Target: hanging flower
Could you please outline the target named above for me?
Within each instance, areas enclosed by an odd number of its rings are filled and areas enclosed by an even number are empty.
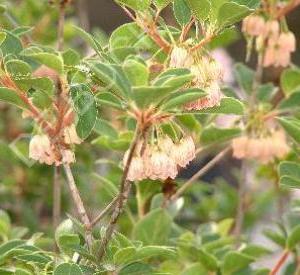
[[[49,139],[47,135],[35,135],[31,140],[29,146],[29,156],[30,158],[40,162],[40,163],[44,163],[50,165],[54,164],[56,162],[56,158],[54,153]]]
[[[265,30],[265,22],[263,17],[256,15],[250,15],[243,20],[242,31],[247,34],[251,36],[258,36],[263,34]]]
[[[195,158],[195,145],[192,138],[188,136],[183,138],[176,145],[169,136],[165,136],[157,139],[157,145],[146,145],[145,151],[141,152],[141,145],[136,151],[132,159],[128,172],[127,179],[131,181],[139,181],[148,178],[154,180],[165,180],[169,178],[174,179],[178,173],[178,166],[185,167]],[[124,167],[127,162],[129,151],[124,154],[123,162]]]
[[[175,46],[172,51],[171,54],[169,67],[174,68],[189,68],[191,67],[193,63],[193,59],[191,55],[189,54],[188,50],[182,47],[179,47]]]
[[[71,125],[65,128],[64,131],[64,140],[66,144],[78,144],[82,143],[82,141],[78,136],[76,130],[76,128],[74,124],[71,124]]]
[[[233,155],[235,158],[242,159],[255,159],[259,161],[264,164],[272,161],[276,158],[283,158],[290,150],[287,144],[286,138],[284,132],[280,130],[276,130],[268,135],[269,136],[254,138],[256,137],[250,137],[244,136],[236,138],[232,141]]]

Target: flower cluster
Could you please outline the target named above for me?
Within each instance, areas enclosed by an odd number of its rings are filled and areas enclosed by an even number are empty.
[[[136,151],[129,168],[127,179],[131,181],[139,181],[148,178],[152,180],[165,180],[169,178],[174,179],[178,173],[178,167],[186,167],[195,157],[195,145],[192,138],[189,136],[182,138],[178,143],[174,143],[167,135],[162,138],[159,138],[156,144],[148,144],[144,145],[142,141]],[[128,157],[129,151],[127,151],[124,156],[123,163],[126,164]]]
[[[195,56],[191,55],[188,50],[182,47],[174,47],[174,48],[171,54],[169,66],[173,68],[188,68],[194,76],[192,83],[192,87],[199,88],[204,90],[209,94],[205,97],[190,103],[185,106],[187,110],[198,110],[219,106],[222,98],[222,95],[219,82],[223,79],[223,71],[221,65],[215,60],[211,57],[204,55],[200,57],[195,54]]]
[[[265,21],[263,17],[256,15],[251,15],[244,19],[242,28],[243,32],[250,36],[256,37],[256,46],[258,51],[263,51],[264,54],[263,59],[263,63],[264,67],[274,66],[278,67],[279,66],[286,67],[290,64],[291,60],[291,53],[296,50],[296,41],[295,37],[293,33],[289,31],[282,31],[279,23],[277,20],[273,20]]]
[[[264,164],[270,162],[276,158],[283,158],[289,151],[289,147],[287,144],[286,138],[284,132],[280,130],[276,130],[271,133],[267,136],[261,137],[250,137],[244,136],[236,138],[232,141],[233,155],[235,158],[242,159],[254,159],[259,161]]]
[[[54,165],[58,166],[64,163],[75,163],[75,155],[73,151],[66,146],[61,146],[63,147],[61,150],[57,144],[52,143],[47,135],[42,134],[40,135],[35,135],[31,140],[29,146],[29,157],[35,160],[48,165]],[[65,145],[76,144],[81,144],[81,139],[77,135],[74,123],[64,129],[63,134],[64,141]]]

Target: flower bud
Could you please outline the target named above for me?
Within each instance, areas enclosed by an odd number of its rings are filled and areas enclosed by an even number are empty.
[[[263,18],[263,17],[256,15],[250,15],[243,20],[242,31],[251,36],[258,36],[264,33],[265,27],[265,22]]]
[[[193,59],[188,50],[182,47],[179,47],[175,46],[172,51],[171,53],[170,62],[169,66],[172,68],[189,68],[191,67],[193,63]]]
[[[76,130],[76,128],[74,124],[71,124],[71,125],[65,128],[63,133],[64,135],[64,140],[66,144],[79,144],[83,141],[78,137]]]

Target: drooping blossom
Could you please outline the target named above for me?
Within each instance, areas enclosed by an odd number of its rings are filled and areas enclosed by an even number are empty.
[[[251,36],[258,36],[263,34],[265,30],[265,23],[264,18],[258,15],[252,15],[248,16],[243,20],[242,29],[243,32]]]
[[[41,163],[44,163],[48,165],[54,165],[58,166],[62,164],[62,163],[66,163],[70,164],[75,162],[75,156],[74,152],[69,149],[60,149],[60,154],[53,144],[52,145],[48,136],[43,134],[44,135],[35,135],[31,140],[29,146],[29,157]]]
[[[225,84],[231,84],[234,82],[233,67],[233,61],[232,59],[226,50],[222,48],[219,48],[212,51],[211,56],[220,64],[221,70],[221,77]]]
[[[290,150],[287,144],[286,138],[284,132],[280,130],[277,130],[272,132],[268,135],[264,137],[252,137],[244,136],[236,138],[232,141],[233,155],[235,158],[242,159],[252,159],[257,160],[264,164],[272,161],[276,158],[283,158]]]
[[[78,136],[76,130],[76,128],[74,124],[71,124],[71,125],[65,128],[64,131],[64,140],[66,144],[78,144],[82,143],[82,141]]]
[[[169,67],[174,68],[189,68],[191,67],[193,63],[193,59],[188,50],[182,47],[175,46],[171,52],[170,61]]]
[[[29,146],[29,156],[30,158],[40,162],[40,163],[44,163],[50,165],[54,164],[56,162],[56,158],[54,153],[51,147],[51,144],[49,139],[47,135],[35,135],[31,140]]]
[[[183,137],[178,143],[174,143],[170,137],[166,136],[162,137],[159,137],[156,144],[147,144],[145,150],[141,153],[141,146],[139,146],[132,159],[128,172],[127,179],[131,181],[139,181],[148,178],[154,180],[160,179],[161,180],[165,180],[169,178],[173,179],[177,176],[179,167],[184,167],[195,158],[195,145],[191,137]],[[129,151],[124,154],[123,162],[124,167],[127,162]]]

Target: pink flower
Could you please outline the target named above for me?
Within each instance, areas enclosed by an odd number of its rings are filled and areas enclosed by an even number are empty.
[[[243,20],[242,31],[247,34],[251,36],[258,36],[264,33],[265,29],[265,22],[263,18],[263,17],[256,15],[250,15]]]
[[[265,52],[264,57],[263,63],[264,67],[268,67],[276,63],[276,52],[274,47],[267,47]]]
[[[195,101],[188,103],[185,105],[185,109],[188,110],[200,110],[210,108],[217,106],[220,106],[221,100],[223,96],[218,83],[213,83],[206,89],[204,90],[208,92],[208,95]]]
[[[181,167],[185,168],[196,156],[195,151],[196,153],[196,150],[194,142],[192,138],[193,137],[188,136],[183,138],[182,138],[178,144],[176,144],[174,149],[171,153],[171,157],[175,162],[175,163]]]
[[[277,20],[270,20],[272,21],[267,21],[265,26],[264,35],[265,37],[270,38],[277,39],[279,35],[280,28],[279,23]]]
[[[55,164],[56,160],[55,153],[53,152],[51,144],[49,139],[47,135],[35,135],[31,140],[29,146],[29,156],[30,158],[40,162],[41,163],[45,163],[49,165]]]
[[[62,158],[60,162],[57,161],[56,164],[58,165],[62,163],[66,163],[68,164],[73,163],[77,160],[75,160],[75,155],[73,151],[68,149],[64,150],[61,150],[61,156]]]
[[[65,128],[64,131],[64,140],[66,144],[78,144],[82,143],[82,140],[78,137],[75,126],[76,125],[72,124],[71,125]]]
[[[171,54],[169,67],[174,68],[189,68],[191,67],[193,63],[193,59],[188,50],[182,47],[179,47],[175,46],[172,51]]]
[[[284,32],[286,33],[281,33],[278,39],[278,46],[280,50],[281,51],[290,52],[290,53],[295,51],[296,49],[296,40],[295,35],[291,32]]]

